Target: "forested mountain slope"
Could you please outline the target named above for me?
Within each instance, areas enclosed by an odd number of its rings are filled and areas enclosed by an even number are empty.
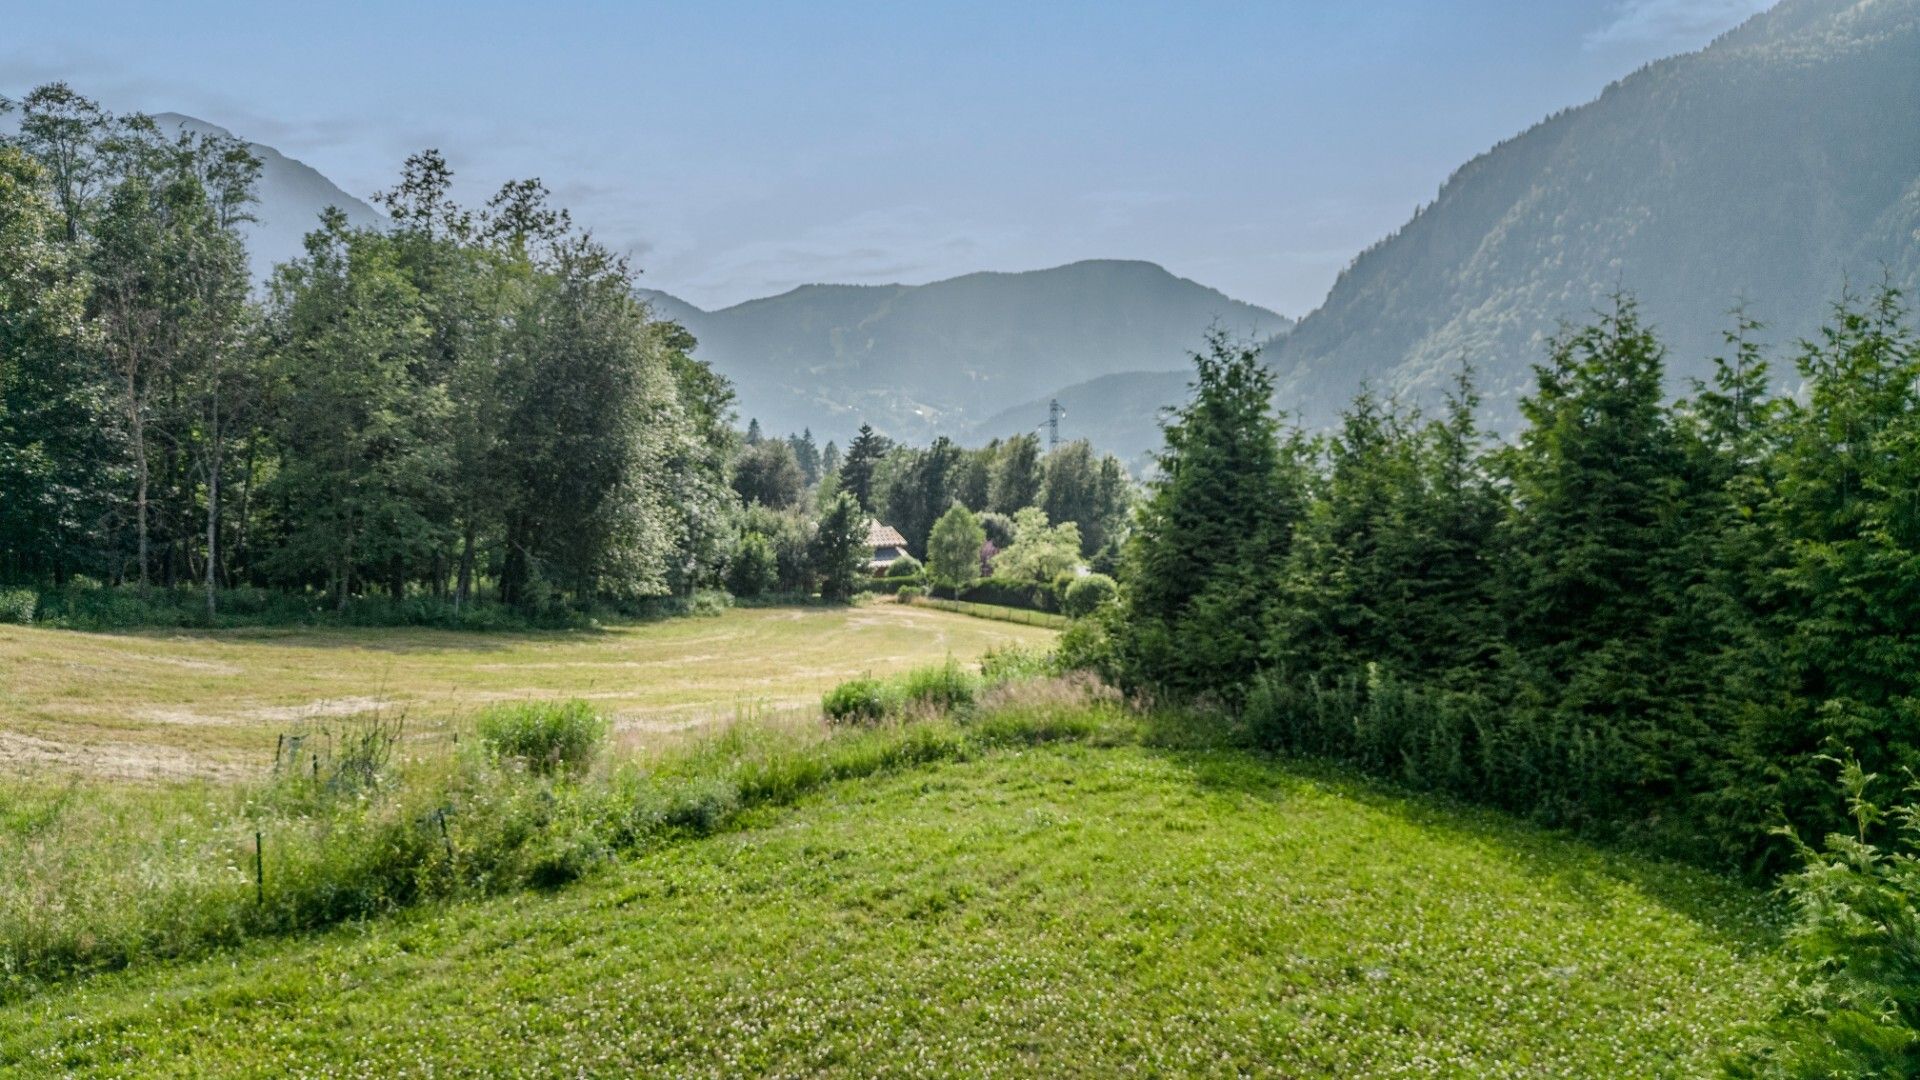
[[[1551,118],[1464,166],[1411,222],[1357,259],[1320,307],[1266,354],[1279,375],[1281,403],[1315,427],[1328,421],[1365,379],[1383,391],[1431,402],[1466,359],[1479,368],[1493,414],[1510,434],[1515,394],[1526,388],[1544,341],[1561,320],[1582,320],[1613,290],[1632,291],[1674,351],[1674,379],[1701,374],[1737,302],[1768,325],[1765,338],[1784,343],[1813,332],[1844,282],[1877,286],[1884,270],[1909,289],[1920,279],[1920,0],[1788,0],[1696,53],[1663,60],[1608,88],[1597,101]]]
[[[1263,340],[1286,330],[1291,321],[1144,262],[1105,260],[1021,273],[978,273],[919,286],[812,285],[708,313],[664,294],[649,294],[659,314],[683,322],[700,340],[698,355],[738,385],[742,415],[756,417],[770,432],[812,428],[823,437],[844,437],[864,420],[898,438],[921,439],[937,433],[961,434],[1002,409],[1075,383],[1120,372],[1181,369],[1211,324]]]

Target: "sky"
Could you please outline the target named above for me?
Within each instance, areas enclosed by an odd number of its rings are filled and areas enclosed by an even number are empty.
[[[1316,0],[1035,2],[590,3],[577,0],[278,4],[132,0],[0,0],[0,94],[16,97],[40,82],[61,78],[116,111],[187,112],[302,160],[361,197],[388,186],[408,152],[437,146],[456,168],[458,196],[477,205],[505,180],[537,175],[601,241],[632,255],[644,282],[709,309],[813,282],[926,282],[975,270],[1031,270],[1086,258],[1145,258],[1241,299],[1296,316],[1315,307],[1352,256],[1405,221],[1459,165],[1559,108],[1580,104],[1647,61],[1694,48],[1767,5],[1766,0]]]

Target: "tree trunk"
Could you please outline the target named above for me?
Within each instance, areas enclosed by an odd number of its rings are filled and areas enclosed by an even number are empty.
[[[138,405],[130,402],[129,414],[134,447],[136,471],[136,486],[137,557],[140,587],[144,594],[149,585],[148,485],[148,463],[144,435],[144,425]]]
[[[472,584],[475,552],[475,527],[469,522],[464,531],[462,552],[459,564],[457,585],[454,600],[454,609],[457,614],[468,600]]]
[[[250,509],[251,480],[254,474],[257,434],[248,439],[239,505],[236,543],[233,548],[232,574],[246,573],[248,554],[247,544]]]
[[[216,616],[217,592],[216,570],[218,563],[218,530],[222,445],[217,392],[211,401],[211,420],[209,436],[209,458],[207,470],[207,526],[205,572],[205,584],[207,613],[210,621]]]

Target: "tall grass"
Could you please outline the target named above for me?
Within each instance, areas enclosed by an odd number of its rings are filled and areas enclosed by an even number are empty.
[[[429,901],[558,886],[623,853],[728,827],[751,808],[787,803],[827,783],[976,754],[1001,746],[1117,734],[1135,723],[1114,697],[1089,682],[1010,684],[984,690],[968,677],[977,705],[966,713],[916,712],[914,720],[854,728],[741,722],[710,738],[642,759],[541,771],[499,747],[528,743],[469,740],[454,754],[416,760],[349,755],[321,766],[283,767],[256,785],[187,784],[160,788],[15,782],[0,786],[0,863],[10,875],[0,886],[0,999],[30,995],[52,981],[158,958],[187,956],[264,935],[293,933],[380,915]],[[564,743],[605,725],[565,705],[537,712],[541,731],[551,717],[566,716]],[[916,682],[928,702],[957,699],[946,666]],[[397,724],[390,722],[356,746],[393,746]],[[375,759],[372,771],[351,784],[341,778]]]

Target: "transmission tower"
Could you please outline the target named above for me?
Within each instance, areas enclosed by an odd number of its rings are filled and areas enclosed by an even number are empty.
[[[1047,425],[1049,436],[1049,452],[1057,450],[1059,443],[1059,427],[1060,419],[1066,414],[1057,399],[1050,399]]]

